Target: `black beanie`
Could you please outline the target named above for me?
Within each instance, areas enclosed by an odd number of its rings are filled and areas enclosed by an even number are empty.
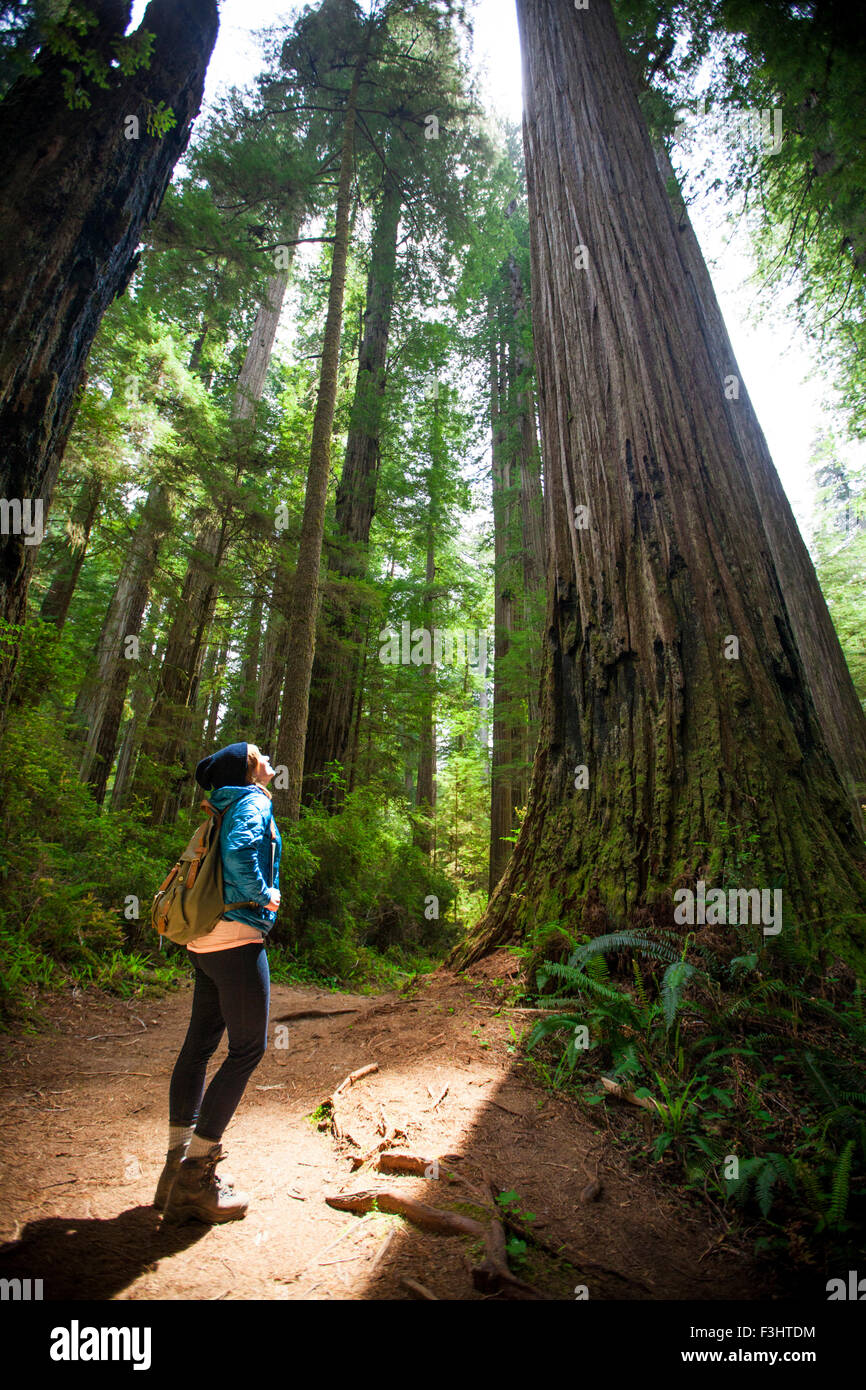
[[[195,778],[203,790],[212,790],[227,786],[242,786],[248,783],[247,757],[248,745],[244,742],[238,742],[227,746],[200,761],[196,767]]]

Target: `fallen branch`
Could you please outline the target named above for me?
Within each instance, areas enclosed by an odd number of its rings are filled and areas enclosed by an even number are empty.
[[[668,1107],[650,1097],[639,1097],[606,1077],[600,1077],[602,1084],[610,1095],[655,1114],[666,1115]]]
[[[350,1087],[357,1081],[369,1074],[378,1072],[378,1064],[374,1063],[365,1066],[349,1074],[340,1084],[333,1093],[331,1097],[331,1103],[346,1089]]]
[[[110,1039],[124,1039],[140,1036],[141,1031],[147,1031],[147,1025],[142,1025],[142,1028],[133,1032],[113,1033],[108,1033],[100,1035],[94,1035],[86,1037],[83,1035],[72,1035],[78,1040],[92,1041]]]
[[[430,1177],[438,1174],[440,1161],[459,1159],[460,1155],[445,1155],[440,1158],[428,1158],[405,1153],[391,1153],[383,1151],[379,1153],[375,1167],[381,1173],[413,1175],[423,1177]],[[434,1170],[432,1175],[430,1169]]]
[[[438,1297],[418,1281],[407,1277],[403,1277],[400,1282],[403,1287],[414,1294],[421,1299],[431,1301],[439,1301]]]
[[[364,1191],[327,1197],[325,1202],[334,1209],[362,1214],[375,1211],[402,1216],[421,1228],[442,1235],[469,1235],[483,1239],[486,1235],[485,1227],[478,1220],[456,1213],[443,1211],[409,1197],[388,1191]]]

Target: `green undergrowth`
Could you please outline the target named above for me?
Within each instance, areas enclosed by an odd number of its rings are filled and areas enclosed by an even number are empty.
[[[685,935],[657,927],[575,939],[553,922],[546,939],[561,958],[539,961],[539,940],[520,949],[535,974],[532,1002],[559,1010],[533,1026],[525,1047],[545,1085],[570,1090],[598,1124],[602,1113],[612,1133],[636,1163],[653,1165],[667,1180],[721,1209],[754,1237],[756,1253],[833,1271],[862,1247],[866,1224],[866,1013],[862,981],[841,960],[817,962],[793,931],[764,939],[757,928],[696,929]],[[610,1097],[602,1076],[649,1105],[648,1111]]]
[[[57,712],[48,705],[13,710],[0,755],[0,1030],[30,1030],[42,1026],[47,995],[56,990],[95,987],[123,997],[169,989],[190,975],[186,950],[168,945],[162,952],[150,924],[151,899],[202,817],[198,806],[183,812],[174,826],[149,826],[142,807],[101,811],[77,774],[80,752]],[[298,826],[282,827],[281,911],[270,941],[269,960],[273,981],[369,993],[399,988],[410,974],[434,970],[461,928],[454,921],[455,890],[447,876],[431,866],[411,843],[411,826],[403,804],[365,789],[347,796],[342,810],[332,816],[317,805],[305,811]]]

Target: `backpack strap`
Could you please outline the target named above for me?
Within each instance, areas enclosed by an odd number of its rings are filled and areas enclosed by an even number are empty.
[[[270,829],[271,839],[271,851],[270,880],[269,887],[273,890],[274,880],[275,853],[276,845],[276,834],[275,819],[273,809],[271,805]]]
[[[204,824],[206,828],[196,849],[196,856],[188,873],[186,883],[187,888],[192,887],[200,869],[202,862],[208,851],[214,837],[219,835],[222,816],[212,805],[208,800],[202,800],[201,807],[214,822],[213,827],[207,827],[207,823]],[[210,828],[210,834],[206,832]]]

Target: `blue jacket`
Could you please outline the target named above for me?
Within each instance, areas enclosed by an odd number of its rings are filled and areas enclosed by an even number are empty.
[[[258,928],[267,936],[276,919],[276,913],[264,908],[271,896],[270,878],[272,805],[269,797],[261,788],[251,785],[219,787],[208,794],[208,799],[223,816],[220,835],[220,850],[222,859],[225,903],[249,901],[258,905],[229,909],[225,914],[226,920],[241,921]],[[272,887],[278,890],[281,837],[274,819],[274,875]]]

